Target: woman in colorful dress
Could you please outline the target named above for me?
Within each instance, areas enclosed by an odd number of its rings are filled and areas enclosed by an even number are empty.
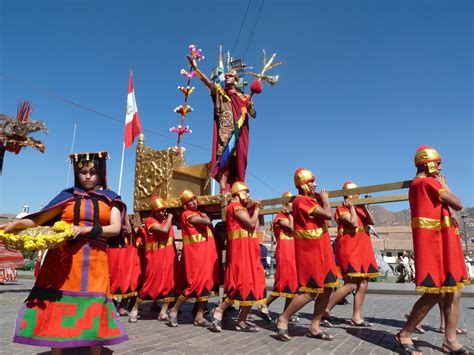
[[[282,211],[277,214],[272,224],[273,230],[277,243],[275,254],[276,262],[276,269],[274,285],[271,293],[266,300],[266,304],[262,305],[261,312],[262,319],[272,323],[268,308],[273,301],[280,297],[285,297],[285,305],[283,311],[287,308],[291,301],[298,292],[298,281],[296,267],[295,251],[294,240],[292,235],[293,231],[293,217],[289,211],[291,207],[291,203],[283,205]],[[284,192],[281,197],[292,197],[293,195],[289,192]],[[299,321],[298,316],[292,316],[291,321],[295,322]]]
[[[209,217],[198,210],[198,201],[196,196],[191,190],[184,190],[181,195],[181,200],[184,210],[181,216],[181,224],[183,244],[183,252],[182,259],[184,263],[186,278],[186,286],[179,298],[171,310],[169,316],[170,320],[169,325],[175,328],[178,324],[177,318],[179,309],[183,303],[190,299],[194,299],[196,315],[195,316],[194,325],[204,327],[209,325],[204,316],[209,298],[218,295],[219,287],[219,271],[218,258],[214,236],[212,230],[212,223]]]
[[[368,285],[368,279],[380,276],[380,273],[375,258],[369,232],[369,226],[374,224],[373,216],[365,205],[358,206],[354,206],[352,202],[359,199],[359,195],[346,195],[344,199],[343,205],[337,207],[334,217],[338,225],[337,231],[336,252],[336,257],[339,263],[345,282],[343,287],[338,288],[336,292],[331,296],[326,311],[325,317],[329,318],[329,313],[341,300],[354,291],[357,291],[354,298],[353,311],[351,321],[352,326],[365,327],[370,327],[372,324],[364,320],[361,315],[362,307]],[[352,189],[358,186],[351,182],[344,182],[342,189]]]
[[[321,330],[320,325],[322,318],[332,292],[332,288],[337,286],[336,267],[326,222],[332,219],[332,213],[328,198],[328,192],[324,189],[316,193],[315,175],[309,170],[300,168],[295,171],[294,182],[299,194],[293,201],[293,207],[292,211],[294,228],[293,234],[295,246],[296,265],[300,294],[296,295],[284,312],[276,321],[278,336],[283,341],[291,340],[288,331],[288,324],[292,316],[309,302],[316,298],[311,325],[305,336],[323,340],[332,340],[333,336]]]
[[[227,242],[226,265],[224,284],[224,301],[213,311],[211,330],[217,332],[222,331],[222,318],[224,311],[234,304],[241,306],[235,329],[244,332],[257,332],[258,328],[248,323],[247,318],[252,305],[260,305],[265,303],[266,283],[264,270],[260,260],[260,249],[257,234],[258,218],[260,207],[260,201],[251,201],[249,191],[249,187],[242,182],[238,181],[233,184],[231,189],[232,199],[226,210],[226,219],[228,242]]]
[[[33,289],[20,310],[16,323],[13,341],[22,344],[52,347],[52,354],[61,354],[62,348],[90,346],[90,354],[99,354],[103,345],[117,344],[126,341],[128,337],[119,319],[110,295],[110,282],[106,246],[107,239],[121,233],[127,208],[115,193],[106,189],[106,152],[73,154],[70,157],[74,165],[75,179],[75,187],[64,190],[41,211],[19,220],[0,227],[6,231],[19,230],[40,225],[46,225],[59,219],[74,225],[74,238],[55,248],[49,250],[41,267]]]
[[[442,159],[439,153],[431,147],[422,145],[416,152],[414,161],[417,169],[417,174],[410,184],[409,195],[415,259],[415,273],[416,290],[424,293],[414,305],[405,325],[401,331],[394,338],[405,353],[414,354],[420,352],[413,343],[411,336],[413,332],[433,306],[442,301],[445,324],[444,340],[442,346],[443,352],[462,354],[473,354],[471,350],[464,346],[458,341],[456,331],[459,314],[459,306],[461,295],[460,289],[467,283],[465,265],[459,237],[456,233],[456,226],[451,215],[451,209],[458,211],[464,207],[458,196],[453,193],[441,172],[441,165]]]
[[[0,284],[3,284],[5,282],[13,282],[17,281],[17,272],[16,268],[22,267],[24,264],[24,257],[20,252],[12,250],[7,249],[4,244],[0,242]]]
[[[182,289],[183,279],[180,263],[178,259],[176,247],[174,241],[174,230],[172,224],[173,215],[166,210],[166,205],[164,200],[157,196],[152,196],[150,204],[152,215],[146,218],[144,231],[145,237],[145,266],[143,275],[142,286],[140,290],[139,295],[130,315],[129,322],[133,323],[137,322],[139,305],[146,300],[162,300],[163,302],[158,318],[159,321],[168,321],[167,311],[170,302],[176,301]]]

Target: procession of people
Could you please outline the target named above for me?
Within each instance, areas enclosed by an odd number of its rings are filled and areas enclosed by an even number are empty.
[[[134,304],[129,316],[130,323],[137,322],[140,305],[147,300],[162,301],[158,320],[165,321],[172,327],[178,326],[178,312],[185,301],[194,300],[195,326],[204,327],[214,332],[222,332],[222,316],[231,305],[240,307],[234,330],[244,332],[256,332],[260,330],[247,319],[252,306],[259,306],[263,320],[272,321],[268,308],[274,299],[281,296],[286,298],[285,307],[274,321],[277,337],[283,341],[291,341],[291,323],[295,321],[295,313],[314,300],[314,313],[306,336],[325,341],[332,341],[335,337],[321,328],[322,323],[331,328],[331,311],[348,293],[355,292],[354,305],[350,322],[353,327],[372,327],[362,316],[362,308],[369,279],[380,276],[370,239],[369,226],[376,223],[367,206],[355,204],[359,195],[347,195],[333,215],[326,189],[316,190],[316,177],[309,169],[298,168],[294,173],[294,185],[299,194],[284,193],[282,197],[292,197],[272,222],[277,242],[277,271],[272,291],[267,299],[265,273],[261,263],[258,237],[260,201],[251,199],[249,185],[235,180],[230,189],[231,200],[226,209],[225,223],[227,234],[225,246],[216,238],[212,220],[198,208],[199,197],[189,190],[183,191],[180,196],[183,207],[178,223],[168,208],[166,200],[158,196],[151,196],[149,205],[150,215],[144,221],[143,226],[133,226],[127,221],[126,206],[115,193],[107,189],[106,152],[71,154],[75,175],[74,187],[64,190],[40,211],[0,227],[7,232],[48,224],[58,219],[73,224],[74,236],[67,242],[47,252],[34,286],[19,312],[13,342],[50,347],[55,354],[68,347],[89,346],[91,353],[99,353],[102,345],[121,343],[128,338],[112,298],[128,299],[133,296]],[[394,338],[404,352],[412,354],[419,353],[411,337],[429,310],[438,302],[444,319],[444,334],[443,351],[454,353],[471,353],[457,339],[460,290],[469,281],[456,222],[452,210],[461,210],[461,200],[452,192],[441,172],[441,155],[431,147],[422,146],[416,151],[415,162],[417,173],[409,192],[416,263],[416,289],[424,293],[413,307],[404,327]],[[344,280],[344,286],[334,290],[338,283],[338,273],[327,227],[333,217],[338,225],[335,252]],[[208,300],[219,295],[221,262],[224,264],[223,297],[212,312],[208,312]],[[183,251],[180,258],[175,244],[173,222],[182,230]],[[358,187],[353,182],[345,182],[342,189],[348,190]],[[225,247],[225,260],[219,255]]]

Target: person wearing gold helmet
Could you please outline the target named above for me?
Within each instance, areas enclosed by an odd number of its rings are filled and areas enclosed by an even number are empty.
[[[334,218],[338,225],[335,249],[336,257],[341,267],[345,282],[343,287],[340,287],[332,296],[327,307],[325,317],[329,318],[329,312],[343,299],[352,292],[356,292],[354,297],[353,312],[351,320],[352,325],[360,327],[370,327],[372,324],[364,320],[361,315],[362,307],[368,285],[369,278],[376,278],[380,275],[374,253],[369,232],[369,225],[374,225],[374,220],[372,215],[365,205],[360,205],[356,206],[351,202],[359,199],[359,195],[346,195],[342,205],[337,207]],[[348,181],[343,184],[342,190],[357,188],[357,185]]]
[[[219,289],[219,272],[218,257],[212,227],[212,221],[206,214],[198,211],[198,200],[195,194],[189,190],[184,190],[181,195],[181,200],[184,210],[181,216],[181,224],[183,244],[183,250],[182,259],[184,262],[186,277],[186,285],[178,300],[170,311],[170,319],[169,324],[172,328],[178,326],[178,311],[182,304],[191,298],[195,300],[195,304],[196,314],[194,322],[195,326],[205,327],[209,325],[204,317],[204,313],[207,307],[207,301],[218,293]]]
[[[457,340],[456,329],[459,310],[460,290],[468,280],[465,279],[465,265],[462,257],[462,249],[451,209],[458,211],[464,207],[458,196],[454,194],[448,185],[445,177],[441,172],[441,165],[442,159],[439,153],[431,147],[423,145],[417,149],[414,160],[417,170],[417,174],[410,186],[409,195],[416,273],[415,277],[416,289],[424,293],[414,305],[405,325],[395,338],[397,342],[407,354],[418,352],[411,338],[412,333],[433,306],[443,300],[443,310],[445,321],[445,332],[442,348],[443,352],[466,354],[472,353]]]
[[[247,316],[252,306],[265,303],[266,283],[264,270],[260,260],[260,248],[257,233],[260,201],[251,201],[249,193],[249,187],[242,182],[235,182],[232,186],[232,200],[226,210],[226,220],[228,241],[227,245],[226,264],[224,283],[224,290],[225,300],[213,311],[211,331],[220,332],[222,328],[221,324],[223,312],[233,304],[240,305],[240,312],[234,330],[246,332],[257,332],[258,328],[247,322]]]
[[[231,185],[236,181],[245,181],[245,177],[248,157],[249,133],[249,125],[248,114],[255,119],[256,113],[252,100],[238,89],[236,85],[239,80],[239,76],[235,70],[231,70],[225,73],[225,87],[222,89],[219,83],[214,83],[198,68],[196,60],[189,56],[190,63],[196,72],[197,76],[210,90],[214,105],[213,138],[211,166],[210,170],[212,175],[219,183],[221,193],[228,192]],[[243,117],[244,122],[240,129],[240,132],[236,142],[235,149],[226,160],[220,159],[226,148],[241,116]]]
[[[312,322],[306,336],[323,340],[332,340],[333,336],[320,329],[320,323],[329,300],[333,287],[337,286],[336,267],[326,222],[332,219],[332,213],[328,197],[328,192],[325,188],[316,193],[315,175],[309,170],[300,168],[295,171],[294,182],[299,194],[293,201],[293,208],[292,212],[294,229],[293,234],[295,246],[296,265],[300,294],[295,296],[290,304],[277,320],[277,329],[279,338],[284,341],[292,340],[288,332],[288,326],[291,316],[316,297]]]
[[[293,235],[293,217],[289,210],[291,207],[291,202],[283,205],[282,211],[277,214],[272,223],[273,230],[277,243],[275,254],[276,262],[276,270],[273,289],[271,293],[268,297],[265,305],[262,305],[261,314],[262,318],[270,322],[272,321],[268,308],[273,301],[280,297],[285,297],[285,304],[284,308],[285,310],[298,292],[298,282],[295,257],[295,249]],[[294,195],[290,192],[284,192],[281,197],[291,197]],[[294,315],[290,321],[296,322],[300,319]]]
[[[167,313],[169,303],[177,300],[182,288],[184,281],[180,263],[178,259],[176,247],[174,241],[174,229],[172,223],[173,215],[166,210],[166,202],[160,197],[152,195],[150,203],[151,215],[144,220],[143,234],[145,235],[145,268],[142,282],[143,284],[140,290],[139,295],[129,317],[129,322],[135,323],[137,320],[139,305],[145,301],[151,300],[156,301],[162,299],[163,303],[157,319],[161,321],[167,321],[168,317]]]

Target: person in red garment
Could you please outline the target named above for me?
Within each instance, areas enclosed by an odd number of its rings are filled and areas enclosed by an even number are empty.
[[[268,297],[265,305],[262,305],[261,312],[262,319],[272,323],[268,308],[273,301],[280,297],[285,297],[285,302],[284,311],[298,292],[298,281],[296,267],[295,250],[293,234],[293,217],[289,210],[291,203],[283,205],[282,210],[275,217],[272,224],[273,230],[277,243],[275,254],[276,262],[276,269],[274,285],[271,293]],[[284,192],[281,197],[292,197],[291,192]],[[293,316],[290,321],[295,322],[299,321],[298,316]]]
[[[219,183],[221,193],[228,192],[231,185],[236,181],[245,181],[248,154],[249,138],[249,125],[248,114],[255,119],[256,115],[252,100],[248,100],[248,96],[246,95],[236,87],[239,77],[235,70],[229,71],[225,74],[225,86],[223,89],[219,83],[214,83],[198,68],[196,60],[189,56],[190,64],[194,69],[198,77],[210,91],[214,106],[213,134],[212,157],[210,170],[213,176]],[[228,143],[241,116],[243,117],[244,121],[237,140],[234,152],[223,166],[218,166],[218,162]]]
[[[316,193],[315,175],[309,170],[300,168],[295,171],[294,182],[299,194],[293,201],[293,208],[292,212],[294,229],[293,234],[295,245],[296,266],[300,293],[294,297],[291,303],[276,321],[278,336],[283,341],[291,340],[288,331],[288,324],[292,316],[309,302],[317,297],[314,308],[313,316],[310,328],[306,334],[309,337],[324,340],[332,340],[333,336],[320,329],[320,323],[332,292],[332,288],[337,286],[336,267],[326,221],[332,220],[332,213],[328,198],[328,191],[324,189]]]
[[[358,327],[370,327],[372,324],[364,320],[361,315],[363,303],[368,285],[368,279],[380,276],[371,241],[369,230],[369,226],[374,224],[373,216],[365,205],[354,206],[352,202],[359,199],[359,195],[346,195],[342,205],[337,207],[334,217],[338,225],[337,230],[336,253],[336,257],[341,267],[345,282],[343,287],[338,288],[336,292],[331,296],[326,311],[325,317],[329,318],[329,312],[343,299],[349,294],[356,290],[354,300],[351,324]],[[342,190],[355,188],[358,186],[351,182],[344,182]]]
[[[244,332],[257,332],[259,328],[247,322],[247,317],[252,306],[265,303],[266,283],[264,270],[260,260],[260,248],[257,234],[258,218],[260,207],[260,201],[254,201],[250,200],[249,188],[245,183],[238,181],[233,184],[231,189],[232,197],[231,203],[227,206],[226,213],[227,237],[228,237],[226,259],[226,266],[224,284],[224,301],[213,311],[211,331],[220,332],[222,328],[222,318],[224,311],[234,304],[241,306],[235,329]]]
[[[451,209],[458,211],[463,208],[461,200],[452,192],[447,183],[445,176],[441,174],[441,165],[442,159],[439,153],[431,147],[423,145],[417,149],[414,160],[417,170],[417,174],[410,185],[409,196],[415,258],[416,277],[415,275],[416,290],[424,293],[414,305],[405,325],[395,337],[396,341],[405,353],[414,354],[420,352],[413,343],[411,336],[416,327],[423,319],[432,307],[443,300],[443,310],[445,322],[444,340],[442,346],[443,352],[462,354],[472,354],[471,350],[459,343],[456,333],[458,319],[460,298],[460,290],[465,284],[465,265],[462,256],[462,251],[451,213]]]
[[[146,300],[162,300],[163,304],[157,320],[164,321],[168,320],[167,310],[170,302],[176,301],[182,289],[183,277],[174,240],[174,230],[172,224],[173,214],[166,212],[166,205],[164,200],[157,196],[152,196],[150,204],[150,208],[152,212],[152,216],[145,218],[145,255],[146,263],[143,279],[143,284],[140,290],[139,295],[130,315],[129,322],[134,323],[137,321],[138,310],[141,303]]]
[[[219,270],[218,259],[214,237],[212,230],[212,223],[210,218],[204,213],[198,211],[198,200],[195,194],[189,190],[184,190],[181,195],[181,201],[183,205],[184,211],[181,216],[181,223],[183,243],[183,257],[186,275],[186,285],[178,300],[170,311],[168,324],[172,327],[178,326],[177,318],[179,309],[183,303],[190,299],[194,299],[196,303],[196,314],[194,322],[195,326],[207,327],[210,324],[204,319],[204,314],[209,298],[218,295],[219,287]]]

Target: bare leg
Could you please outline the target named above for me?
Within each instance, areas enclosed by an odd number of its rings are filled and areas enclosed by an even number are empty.
[[[308,293],[304,293],[302,294],[296,295],[288,306],[284,311],[279,317],[277,323],[277,327],[281,329],[287,329],[289,321],[292,315],[293,315],[311,301],[316,297],[316,294]]]
[[[364,278],[359,281],[356,294],[354,298],[352,321],[356,323],[361,323],[363,320],[361,314],[363,304],[365,297],[366,292],[368,285],[368,279]]]
[[[195,319],[196,322],[201,323],[206,320],[204,318],[204,313],[207,305],[207,301],[203,302],[198,302],[197,305],[197,310],[196,314]]]
[[[237,321],[238,324],[242,323],[246,323],[248,314],[249,314],[251,307],[252,306],[241,306],[240,309]]]
[[[169,315],[170,317],[171,318],[176,317],[178,316],[178,312],[181,306],[181,305],[185,302],[178,299],[170,311]]]
[[[100,355],[102,348],[102,346],[100,345],[96,346],[91,346],[89,349],[89,354],[92,355]]]
[[[227,190],[227,181],[228,177],[226,173],[225,172],[220,174],[219,179],[220,192],[222,193]]]
[[[138,311],[140,306],[140,302],[136,301],[130,313],[129,317],[129,321],[130,323],[134,323],[137,322],[138,318]]]
[[[286,298],[285,301],[284,310],[282,311],[285,311],[288,307],[290,304],[292,300],[292,298]]]
[[[444,342],[449,348],[454,350],[458,349],[462,346],[457,339],[456,330],[458,319],[460,298],[461,294],[459,290],[454,293],[445,293],[443,303],[443,310],[445,322],[445,331]]]
[[[326,311],[326,315],[328,316],[331,310],[344,298],[355,290],[356,290],[357,286],[356,282],[354,282],[353,278],[349,278],[342,287],[338,288],[330,298],[329,301]]]
[[[400,342],[403,344],[413,344],[411,337],[414,330],[419,323],[424,319],[426,315],[431,309],[435,304],[439,302],[441,295],[439,294],[434,294],[424,293],[414,305],[405,325],[400,332],[399,335]]]
[[[167,311],[169,306],[169,302],[163,302],[160,312],[158,316],[158,320],[163,320],[161,321],[168,320],[168,318]]]
[[[128,298],[122,298],[119,304],[119,308],[118,311],[119,315],[126,315],[128,314],[127,309],[127,304],[129,300]]]
[[[328,304],[330,298],[332,293],[332,288],[325,288],[323,293],[319,294],[315,302],[313,316],[312,321],[310,327],[310,333],[317,334],[321,332],[320,327],[320,323]]]

